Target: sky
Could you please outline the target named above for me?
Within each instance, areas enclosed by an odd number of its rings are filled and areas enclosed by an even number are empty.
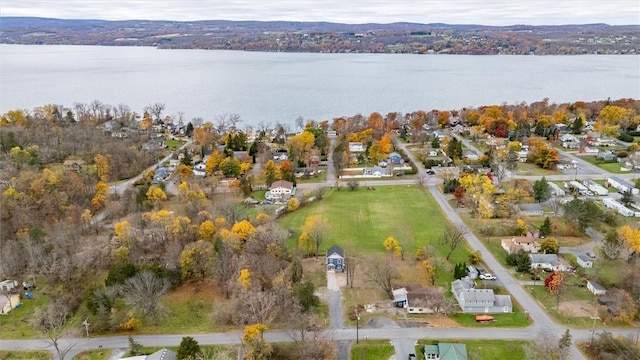
[[[159,20],[192,21],[197,20],[324,21],[355,24],[374,22],[379,23],[405,22],[495,25],[548,25],[602,23],[613,25],[640,25],[640,0],[421,0],[133,0],[0,0],[0,16],[25,16],[70,19],[139,20]]]

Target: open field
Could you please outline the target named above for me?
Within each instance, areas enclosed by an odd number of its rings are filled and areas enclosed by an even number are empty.
[[[530,342],[518,340],[471,340],[441,339],[437,341],[431,340],[419,340],[416,349],[417,359],[424,359],[424,355],[423,351],[424,345],[438,343],[436,342],[463,343],[466,345],[466,349],[470,359],[497,360],[509,359],[510,360],[525,359],[525,346]],[[532,337],[536,336],[532,333]]]
[[[283,217],[279,221],[282,226],[291,232],[291,245],[294,245],[300,234],[306,218],[313,215],[320,215],[327,219],[329,226],[326,239],[319,250],[323,251],[336,243],[347,251],[351,250],[362,254],[384,252],[383,241],[390,236],[396,238],[406,250],[407,254],[413,255],[420,246],[432,245],[444,250],[440,244],[439,240],[448,221],[435,201],[426,191],[414,186],[385,186],[369,190],[360,187],[355,191],[344,189],[340,191],[332,190],[326,193],[324,199]],[[466,250],[460,250],[453,253],[452,262],[465,261],[468,254]]]
[[[621,171],[620,170],[622,164],[616,162],[604,163],[598,161],[593,157],[589,156],[585,156],[581,158],[581,159],[592,164],[597,166],[602,169],[612,173],[625,173]]]
[[[38,288],[31,291],[34,295],[34,299],[21,299],[21,306],[15,309],[5,316],[0,316],[0,338],[7,339],[32,338],[38,335],[37,331],[29,324],[29,320],[33,317],[36,309],[46,306],[50,302],[50,298],[44,290],[46,287],[39,284]]]
[[[48,360],[53,359],[52,353],[45,351],[0,351],[0,360]]]
[[[395,350],[393,345],[391,344],[389,340],[363,340],[357,344],[353,343],[351,350],[351,360],[372,359],[376,359],[385,360],[395,354]]]

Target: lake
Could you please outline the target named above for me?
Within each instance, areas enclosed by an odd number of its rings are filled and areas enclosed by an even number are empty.
[[[296,118],[327,120],[346,115],[397,112],[405,113],[420,110],[448,110],[480,105],[530,103],[548,97],[551,103],[627,98],[640,98],[640,55],[516,56],[427,55],[279,53],[197,50],[162,50],[146,47],[58,46],[2,45],[0,49],[0,113],[15,109],[29,109],[51,103],[72,107],[75,102],[89,103],[96,99],[111,105],[126,104],[140,114],[145,106],[158,102],[167,104],[163,115],[175,115],[180,110],[188,120],[199,116],[208,121],[226,113],[238,113],[246,125],[278,122],[292,124]]]

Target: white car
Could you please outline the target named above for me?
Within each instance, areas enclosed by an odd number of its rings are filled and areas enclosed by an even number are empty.
[[[489,273],[488,273],[478,276],[483,280],[496,280],[496,277]]]

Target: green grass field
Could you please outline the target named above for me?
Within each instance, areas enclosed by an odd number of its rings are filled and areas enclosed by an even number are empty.
[[[440,247],[439,240],[448,221],[435,201],[426,191],[414,186],[383,186],[370,191],[360,187],[355,191],[344,189],[340,191],[332,190],[327,193],[322,200],[283,217],[279,221],[282,226],[291,232],[291,245],[294,246],[301,233],[306,217],[314,215],[320,215],[327,219],[329,225],[326,238],[321,247],[321,252],[336,244],[347,250],[356,251],[363,254],[379,252],[384,252],[383,241],[390,236],[396,238],[406,250],[407,254],[414,254],[420,246],[429,245]],[[468,252],[457,250],[452,257],[452,262],[467,260]]]
[[[583,159],[583,160],[599,167],[602,169],[612,173],[624,173],[619,169],[621,168],[621,164],[616,162],[606,163],[602,163],[597,161],[594,157],[586,156],[581,158]]]
[[[37,332],[33,327],[30,326],[29,322],[37,308],[43,307],[50,303],[50,297],[44,294],[41,287],[33,291],[34,297],[33,299],[21,299],[21,306],[15,309],[6,316],[0,316],[0,338],[7,339],[28,338],[32,338],[39,334]]]
[[[0,360],[49,360],[54,358],[51,352],[45,351],[0,351]]]
[[[386,360],[396,353],[393,345],[391,344],[389,340],[361,340],[358,344],[353,343],[351,350],[351,360],[371,359],[375,359]]]
[[[462,343],[466,345],[466,349],[470,359],[495,360],[501,360],[505,359],[514,360],[521,360],[525,359],[525,346],[530,342],[518,340],[447,340],[443,339],[438,341],[445,342]],[[420,340],[416,349],[416,354],[418,359],[424,359],[423,349],[424,345],[437,343],[432,340]]]

